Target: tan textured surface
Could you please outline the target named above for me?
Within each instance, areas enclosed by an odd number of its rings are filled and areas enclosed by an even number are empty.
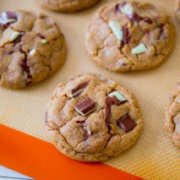
[[[4,124],[40,138],[47,140],[47,136],[44,132],[43,109],[48,98],[58,83],[74,75],[85,72],[92,72],[101,73],[106,76],[118,80],[124,86],[132,90],[133,94],[137,97],[144,115],[144,130],[136,145],[130,150],[117,157],[110,160],[107,163],[113,166],[143,177],[147,179],[160,179],[164,180],[169,179],[173,180],[180,179],[180,174],[178,170],[179,162],[179,150],[172,145],[172,143],[163,129],[164,119],[164,111],[167,107],[172,89],[178,81],[180,77],[180,63],[179,58],[180,52],[178,52],[180,47],[180,31],[178,30],[177,40],[179,39],[174,52],[166,62],[156,69],[147,71],[122,74],[117,74],[106,71],[95,65],[88,57],[84,45],[84,32],[87,26],[88,21],[92,14],[97,8],[97,6],[90,10],[71,15],[66,15],[47,12],[51,17],[55,18],[61,26],[61,28],[65,35],[69,51],[68,59],[60,71],[51,78],[40,84],[24,90],[18,91],[11,91],[0,88],[0,123]],[[39,10],[34,1],[32,0],[0,0],[0,9],[17,9],[22,8],[30,10]],[[151,0],[151,2],[161,5],[169,11],[175,20],[177,29],[179,30],[180,26],[174,16],[174,0]]]

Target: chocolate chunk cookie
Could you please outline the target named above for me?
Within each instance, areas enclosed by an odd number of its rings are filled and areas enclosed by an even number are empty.
[[[44,15],[35,15],[34,13],[25,11],[9,12],[0,12],[0,84],[7,87],[12,88],[23,88],[31,84],[34,84],[41,81],[45,79],[59,69],[63,63],[65,58],[66,50],[64,41],[64,37],[60,30],[53,20],[49,18]]]
[[[173,142],[176,146],[180,148],[180,82],[174,91],[173,94],[171,98],[170,104],[167,111],[166,117],[166,121],[165,126],[169,133]]]
[[[119,84],[109,79],[104,79],[103,77],[90,74],[89,74],[76,77],[64,84],[60,84],[55,90],[46,108],[46,123],[51,133],[53,143],[60,152],[71,158],[83,161],[103,161],[119,154],[133,145],[139,137],[142,127],[142,115],[136,100],[133,95]]]
[[[40,2],[41,6],[45,8],[53,11],[68,12],[73,12],[82,10],[90,7],[100,1],[102,0],[40,0]]]
[[[154,6],[154,5],[144,2],[135,2],[122,1],[120,2],[116,2],[110,3],[106,5],[99,9],[99,10],[92,19],[88,27],[86,38],[86,46],[89,54],[95,62],[103,67],[112,71],[121,72],[136,70],[140,70],[147,69],[154,67],[160,64],[171,52],[174,46],[175,38],[175,29],[170,17],[166,13],[163,9]]]
[[[180,20],[180,0],[176,0],[175,9],[176,15],[179,20]]]

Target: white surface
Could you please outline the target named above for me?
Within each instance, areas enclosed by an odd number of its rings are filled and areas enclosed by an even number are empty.
[[[10,180],[16,180],[14,179],[21,180],[28,180],[33,179],[29,177],[14,171],[2,166],[0,166],[0,180],[7,180],[5,179]]]

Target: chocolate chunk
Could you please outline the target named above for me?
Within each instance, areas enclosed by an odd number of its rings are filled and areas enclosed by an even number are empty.
[[[159,24],[160,34],[159,39],[163,38],[164,32],[164,26],[166,25],[162,24]]]
[[[5,13],[5,15],[7,18],[8,19],[12,19],[17,20],[17,17],[15,12],[5,11],[7,12],[3,12],[0,14]]]
[[[116,4],[115,8],[115,12],[118,12],[120,10],[119,5],[120,4]]]
[[[86,121],[84,120],[77,120],[76,123],[81,124],[82,124]]]
[[[121,48],[130,41],[130,34],[129,30],[127,26],[123,26],[122,30],[123,32],[123,40],[121,42]]]
[[[123,2],[116,4],[115,8],[115,12],[119,12],[118,11],[120,12],[121,11],[121,7],[125,6],[127,4],[124,0]]]
[[[80,95],[87,86],[89,82],[85,82],[83,83],[78,85],[78,86],[71,90],[71,95],[69,96],[73,97],[76,97]]]
[[[106,99],[106,104],[107,106],[116,105],[120,105],[126,102],[128,101],[121,101],[118,99],[116,98],[118,97],[112,96],[108,96]]]
[[[111,106],[107,106],[105,110],[105,122],[109,132],[110,132],[111,127],[110,126],[111,110]]]
[[[14,45],[14,46],[19,43],[20,43],[24,34],[22,31],[19,36],[13,41]]]
[[[42,39],[46,39],[46,37],[40,33],[36,34]]]
[[[5,12],[1,12],[0,15],[0,26],[6,27],[8,25],[17,21],[17,18],[16,13],[8,11],[3,11]]]
[[[22,69],[27,72],[28,70],[29,72],[29,66],[27,64],[27,60],[28,59],[24,58],[21,64]]]
[[[75,109],[78,113],[84,116],[85,116],[89,114],[95,110],[96,104],[94,101],[89,98],[86,98],[81,100],[76,104]]]
[[[144,19],[135,12],[130,16],[129,15],[129,19],[133,22],[138,22]]]
[[[111,112],[111,106],[114,105],[120,105],[128,101],[122,101],[118,100],[115,96],[110,97],[112,96],[107,96],[106,101],[105,115],[105,119],[106,125],[110,133],[111,126],[110,128],[110,124]]]
[[[27,53],[23,50],[21,46],[20,45],[20,49],[19,49],[22,54],[24,54],[24,59],[22,60],[21,67],[22,68],[25,73],[26,71],[27,77],[27,85],[31,84],[32,80],[32,76],[30,72],[30,68],[28,64]]]
[[[153,23],[152,19],[151,19],[147,17],[146,17],[142,19],[143,21],[149,24],[152,24]]]
[[[113,104],[116,105],[120,105],[121,103],[120,99],[119,101],[114,95],[113,97],[111,97],[112,106]]]
[[[136,122],[127,114],[126,114],[120,118],[117,122],[117,124],[124,132],[128,132],[131,131],[135,126],[136,128]]]

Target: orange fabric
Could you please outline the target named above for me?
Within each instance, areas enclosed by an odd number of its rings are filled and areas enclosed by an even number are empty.
[[[102,180],[100,179],[107,180],[111,180],[121,179],[126,180],[132,179],[130,180],[135,180],[142,179],[126,173],[111,167],[100,163],[83,163],[68,159],[59,153],[57,151],[51,144],[22,133],[4,126],[0,125],[0,164],[1,164],[12,169],[34,178],[37,180],[60,180],[58,179],[67,180],[71,179],[76,180],[97,180],[95,179]]]

